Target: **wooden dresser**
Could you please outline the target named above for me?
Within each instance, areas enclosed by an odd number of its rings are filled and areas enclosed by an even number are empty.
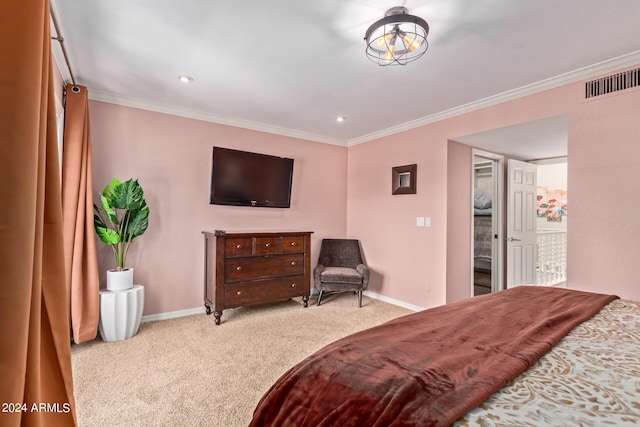
[[[307,307],[310,293],[310,282],[312,273],[310,267],[310,236],[313,232],[253,232],[233,233],[218,230],[214,232],[203,232],[205,239],[205,277],[204,300],[207,314],[214,314],[216,326],[220,324],[223,309],[239,307],[289,299],[295,297],[301,296],[305,307]]]

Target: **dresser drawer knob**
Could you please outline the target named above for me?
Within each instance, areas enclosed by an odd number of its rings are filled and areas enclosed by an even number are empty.
[[[291,241],[291,246],[296,246],[297,243],[294,241],[292,243]]]
[[[242,267],[241,266],[237,266],[236,269],[237,271],[241,271],[242,269]]]
[[[236,247],[237,249],[241,249],[242,247],[242,245],[241,244],[237,244]]]
[[[271,244],[270,243],[266,243],[265,246],[267,247],[271,247]]]
[[[295,266],[296,264],[295,260],[294,262],[293,260],[290,264],[291,266]]]
[[[291,285],[292,288],[295,288],[296,286],[295,282],[294,284],[293,282]]]
[[[239,296],[242,295],[242,291],[238,291],[235,293]]]

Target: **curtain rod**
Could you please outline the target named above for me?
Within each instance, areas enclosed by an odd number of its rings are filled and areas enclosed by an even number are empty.
[[[76,82],[70,63],[64,43],[64,39],[61,35],[56,17],[52,6],[50,4],[50,13],[55,29],[56,35],[54,38],[52,35],[51,39],[58,41],[62,51],[66,65],[70,74],[73,85],[72,90],[75,94],[76,93],[80,92],[80,88],[77,86]]]

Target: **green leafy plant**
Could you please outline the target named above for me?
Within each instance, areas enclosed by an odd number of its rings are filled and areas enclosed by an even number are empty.
[[[117,272],[125,269],[127,252],[133,240],[144,233],[147,229],[148,225],[149,209],[144,198],[144,192],[137,180],[130,179],[124,182],[114,178],[104,189],[100,196],[102,209],[94,203],[94,227],[101,241],[112,247]]]

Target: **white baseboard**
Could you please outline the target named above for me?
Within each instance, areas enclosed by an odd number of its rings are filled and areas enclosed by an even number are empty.
[[[170,312],[148,315],[142,317],[141,322],[142,323],[161,320],[165,320],[182,317],[198,314],[203,314],[207,312],[204,306],[196,308],[181,310]]]
[[[376,299],[387,303],[405,308],[415,312],[422,311],[426,308],[411,304],[398,300],[384,296],[368,291],[364,291],[363,294],[373,299]]]
[[[199,314],[207,313],[205,307],[198,307],[194,308],[163,313],[148,315],[142,317],[141,322],[142,323],[161,320],[165,320]],[[387,297],[368,291],[364,291],[363,295],[373,299],[379,300],[387,303],[405,308],[412,311],[422,311],[424,308],[391,298]],[[312,289],[311,292],[312,296],[318,293],[317,289]]]
[[[383,296],[373,292],[365,290],[363,291],[363,295],[373,299],[379,300],[390,304],[408,309],[416,312],[425,310],[425,308],[407,303],[406,302]],[[319,293],[318,289],[312,288],[311,291],[311,296],[317,296]]]

